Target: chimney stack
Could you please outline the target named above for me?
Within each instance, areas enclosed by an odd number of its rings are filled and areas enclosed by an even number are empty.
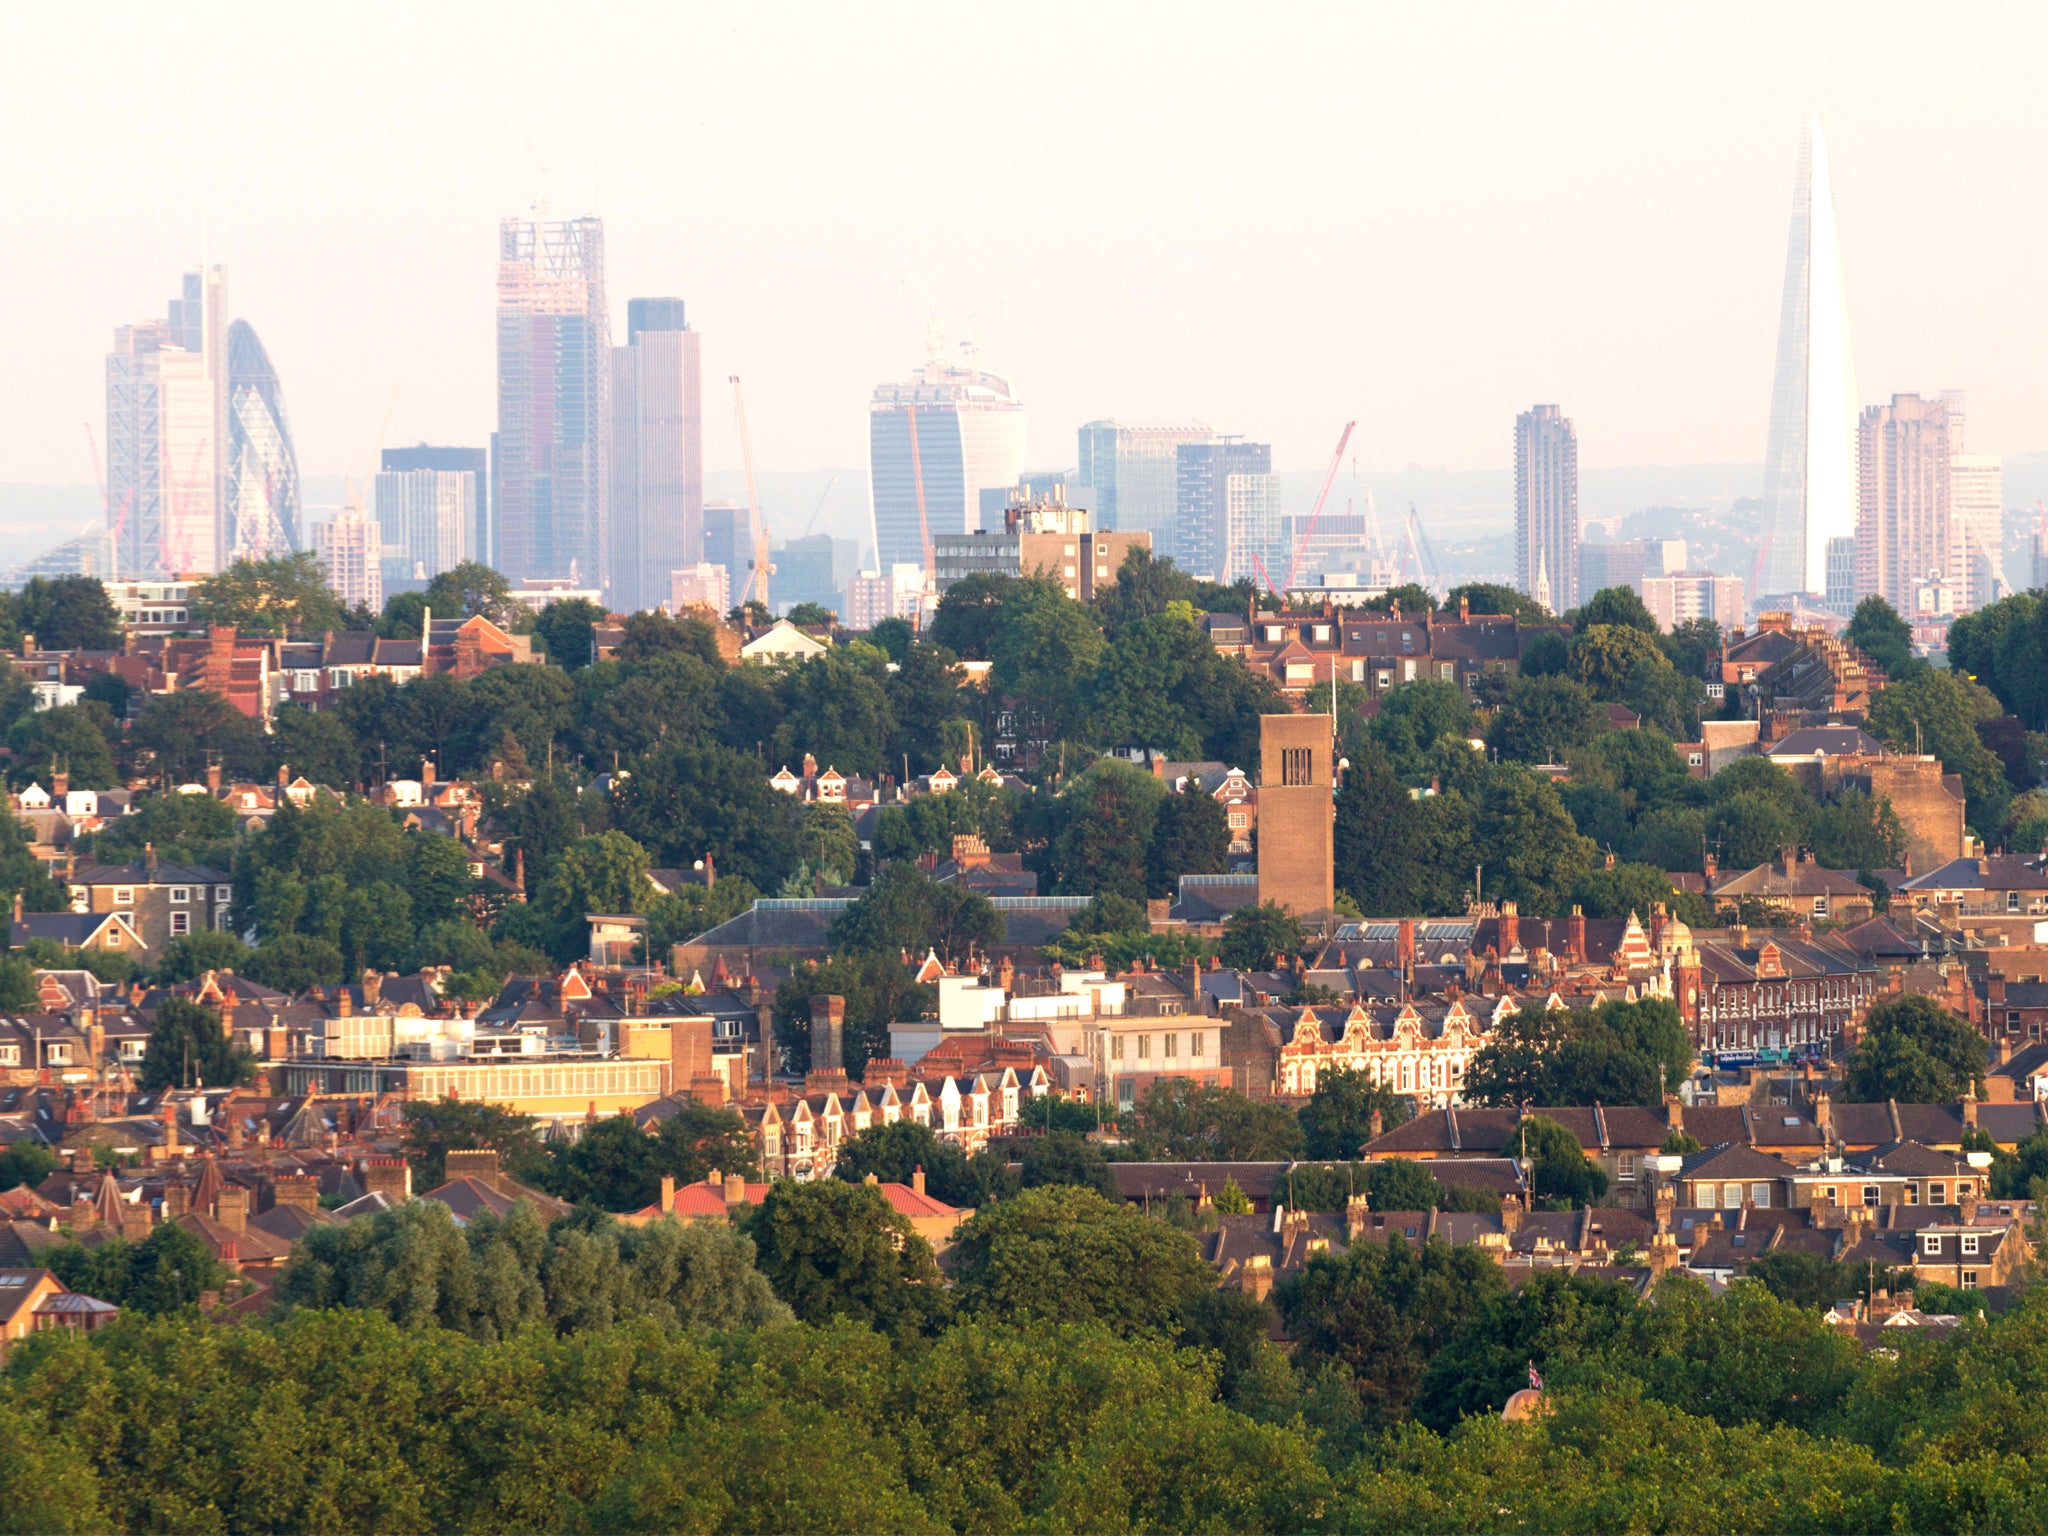
[[[843,1055],[845,998],[839,995],[815,995],[810,1000],[811,1022],[811,1072],[844,1072]]]
[[[680,1097],[691,1093],[698,1078],[715,1076],[712,1055],[712,1020],[707,1017],[676,1017],[670,1021],[671,1051],[670,1092]]]

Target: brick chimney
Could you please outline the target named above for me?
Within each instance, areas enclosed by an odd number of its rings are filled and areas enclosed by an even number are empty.
[[[238,1236],[246,1232],[250,1191],[244,1186],[230,1183],[223,1186],[216,1200],[215,1209],[215,1220]]]
[[[845,998],[839,995],[817,995],[810,998],[811,1028],[811,1071],[816,1072],[844,1072],[843,1047]]]
[[[362,1164],[361,1181],[367,1193],[382,1193],[394,1204],[406,1202],[413,1197],[410,1165],[403,1158],[366,1158]]]
[[[670,1021],[671,1053],[670,1091],[678,1095],[692,1092],[696,1078],[715,1076],[712,1055],[712,1021],[707,1017],[677,1017]]]
[[[757,1024],[760,1040],[758,1077],[763,1080],[772,1078],[779,1063],[772,1003],[761,1001],[757,1007]]]
[[[915,1193],[921,1196],[926,1194],[926,1175],[921,1163],[915,1166],[912,1178],[912,1187]]]
[[[181,1178],[171,1177],[166,1180],[162,1194],[162,1219],[167,1222],[188,1213],[190,1189]]]
[[[317,1209],[319,1201],[319,1184],[317,1178],[309,1175],[279,1175],[272,1181],[273,1205],[293,1207],[310,1210]]]
[[[1498,920],[1498,947],[1503,960],[1519,945],[1519,919],[1517,903],[1509,901],[1502,903]]]
[[[1583,964],[1586,959],[1586,922],[1581,905],[1574,905],[1570,911],[1567,927],[1567,956],[1571,961]]]
[[[1376,1108],[1371,1111],[1369,1119],[1369,1140],[1376,1140],[1384,1133],[1384,1118],[1381,1110]]]
[[[722,1194],[728,1209],[746,1204],[746,1182],[742,1175],[735,1173],[727,1173],[722,1179]]]
[[[374,1011],[380,1003],[383,974],[372,967],[365,970],[361,978],[361,990],[366,1011]]]
[[[1398,932],[1398,963],[1404,976],[1411,976],[1416,962],[1416,943],[1415,924],[1413,918],[1405,917],[1400,920]]]
[[[1510,1237],[1519,1229],[1524,1212],[1520,1199],[1510,1193],[1502,1197],[1500,1219],[1503,1233]]]
[[[676,1188],[675,1177],[671,1174],[663,1174],[660,1180],[659,1211],[666,1215],[674,1210]]]
[[[1268,1255],[1256,1254],[1248,1257],[1240,1269],[1239,1280],[1239,1289],[1250,1296],[1255,1301],[1263,1301],[1271,1291],[1273,1283],[1271,1260]]]

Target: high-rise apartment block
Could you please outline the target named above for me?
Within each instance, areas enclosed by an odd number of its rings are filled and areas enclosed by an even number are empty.
[[[187,274],[165,320],[118,328],[106,363],[107,517],[120,576],[210,574],[220,569],[229,543],[223,526],[228,388],[224,273],[219,266]]]
[[[420,446],[383,450],[380,473],[375,477],[373,507],[383,547],[383,575],[388,590],[416,587],[466,561],[483,559],[478,536],[484,523],[486,456],[482,449]]]
[[[382,450],[373,504],[388,549],[400,546],[408,553],[408,573],[413,563],[424,565],[428,579],[466,560],[492,565],[489,456],[486,449],[423,444]],[[450,526],[450,517],[463,519],[459,527]]]
[[[1201,443],[1181,443],[1176,446],[1176,506],[1172,554],[1183,570],[1200,578],[1225,582],[1256,577],[1255,563],[1269,564],[1280,526],[1280,481],[1272,472],[1271,446],[1227,437]]]
[[[1580,554],[1577,443],[1575,429],[1556,404],[1540,404],[1516,418],[1515,477],[1517,588],[1558,614],[1579,604]]]
[[[1951,586],[1951,444],[1947,403],[1912,394],[1894,395],[1889,405],[1865,409],[1860,423],[1858,516],[1855,535],[1858,595],[1879,594],[1907,619],[1957,612],[1957,594]]]
[[[1948,414],[1950,445],[1950,583],[1971,612],[1996,601],[2003,593],[2002,567],[2004,530],[2002,464],[1998,456],[1967,453],[1965,396],[1962,390],[1946,390],[1941,397]]]
[[[621,613],[654,608],[670,597],[672,572],[702,560],[704,534],[700,336],[686,325],[684,301],[679,298],[635,298],[628,301],[628,340],[612,354],[610,497],[614,552],[611,569],[610,604]]]
[[[576,576],[583,585],[604,588],[611,578],[608,461],[612,369],[602,220],[590,217],[567,221],[513,218],[501,221],[497,289],[498,431],[494,440],[496,564],[509,578]]]
[[[925,564],[927,541],[937,534],[968,531],[979,526],[982,489],[1015,485],[1023,471],[1026,414],[1007,380],[974,367],[944,365],[934,359],[912,380],[876,386],[870,405],[871,507],[878,565],[883,572],[902,563]]]
[[[313,528],[313,546],[325,570],[328,586],[346,607],[364,606],[373,611],[382,609],[383,591],[381,572],[382,534],[377,520],[350,508]]]
[[[299,472],[279,379],[257,334],[245,320],[235,320],[226,331],[227,389],[224,535],[227,560],[274,558],[298,547],[302,536]]]
[[[886,572],[862,572],[849,579],[847,590],[847,611],[842,619],[849,630],[865,631],[887,618],[916,619],[919,613],[925,582],[923,565],[912,562],[898,562]]]
[[[1858,535],[1858,401],[1827,149],[1817,112],[1806,123],[1797,167],[1765,470],[1761,590],[1758,597],[1826,591],[1829,541]]]
[[[1713,619],[1725,633],[1745,624],[1744,583],[1742,577],[1683,571],[1670,574],[1643,577],[1639,594],[1661,629],[1667,632],[1690,620]]]
[[[1167,424],[1138,424],[1098,419],[1079,428],[1077,483],[1092,490],[1094,525],[1101,531],[1147,531],[1155,547],[1171,546],[1177,505],[1177,448],[1184,444],[1206,443],[1213,436],[1207,426],[1197,423]]]
[[[691,607],[705,607],[721,618],[731,610],[732,596],[729,575],[724,566],[706,561],[700,561],[671,572],[670,608],[678,614]]]

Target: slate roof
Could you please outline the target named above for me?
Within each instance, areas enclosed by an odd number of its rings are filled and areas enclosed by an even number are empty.
[[[1857,727],[1848,724],[1795,729],[1763,752],[1766,757],[1807,757],[1822,753],[1831,756],[1850,754],[1874,755],[1883,752],[1882,744]]]
[[[1907,880],[1900,887],[1901,892],[1914,894],[1953,890],[1964,891],[2048,890],[2048,872],[2020,858],[2001,854],[1982,859],[1954,859],[1935,869]]]

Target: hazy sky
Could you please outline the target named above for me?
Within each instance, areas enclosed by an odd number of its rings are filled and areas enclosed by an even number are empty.
[[[86,420],[101,431],[103,358],[114,325],[160,315],[181,271],[205,255],[228,266],[232,311],[258,328],[281,374],[306,474],[368,467],[395,387],[388,442],[483,443],[492,425],[495,222],[545,193],[557,214],[598,211],[606,223],[616,336],[628,295],[680,293],[704,336],[707,456],[714,469],[737,466],[727,374],[743,373],[758,462],[771,468],[864,465],[868,390],[920,362],[931,323],[972,338],[1028,402],[1033,465],[1070,465],[1081,420],[1189,415],[1274,442],[1281,467],[1315,468],[1352,416],[1364,466],[1506,464],[1515,412],[1539,398],[1565,404],[1588,464],[1761,461],[1800,114],[1815,101],[1830,133],[1861,393],[1968,388],[1973,449],[2008,452],[2048,446],[2042,253],[2048,250],[2048,125],[2039,80],[2048,13],[2038,6],[1440,6],[972,5],[465,5],[383,7],[59,6],[15,10],[0,75],[9,233],[0,270],[0,481],[87,480]]]

